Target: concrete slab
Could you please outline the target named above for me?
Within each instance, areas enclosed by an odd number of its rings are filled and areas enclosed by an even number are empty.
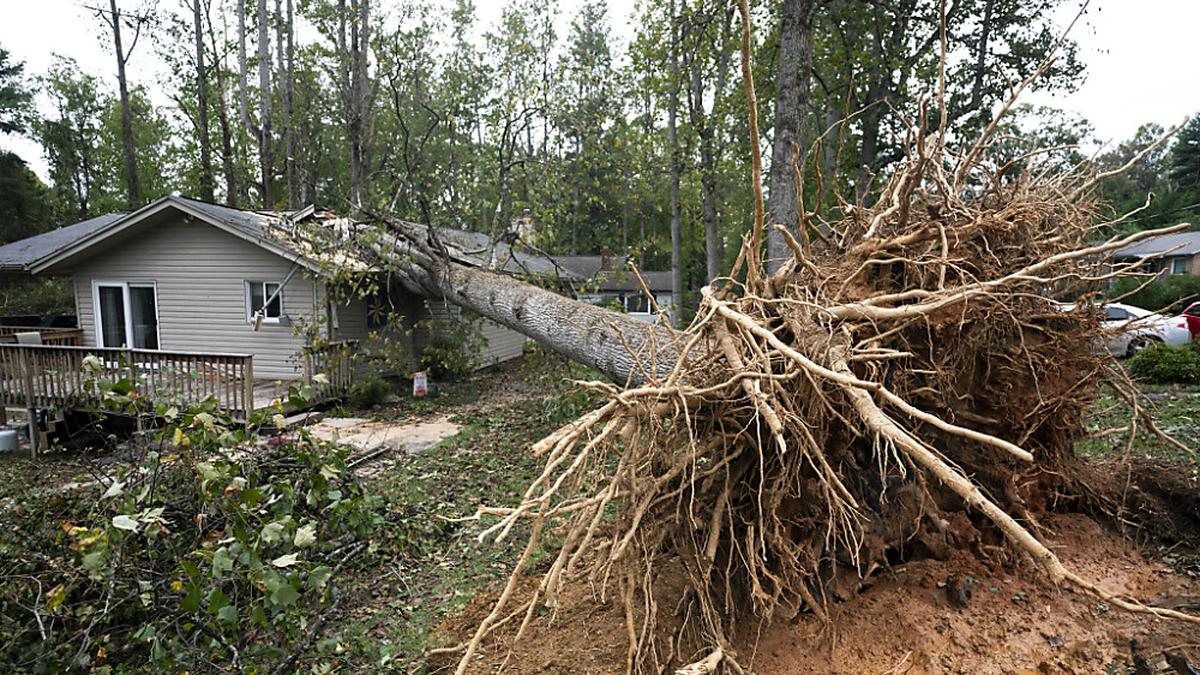
[[[447,415],[420,422],[393,423],[374,421],[358,418],[327,418],[308,428],[314,437],[349,446],[360,452],[368,452],[384,448],[403,451],[408,454],[416,454],[459,432],[462,426],[452,422]]]

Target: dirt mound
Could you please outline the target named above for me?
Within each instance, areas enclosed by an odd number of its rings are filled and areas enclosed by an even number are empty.
[[[1054,590],[1029,562],[1008,565],[988,562],[968,553],[955,550],[947,560],[924,559],[877,571],[854,598],[831,605],[829,626],[810,614],[765,625],[742,625],[737,638],[739,661],[761,674],[898,672],[1069,673],[1123,672],[1132,663],[1131,640],[1152,668],[1162,665],[1164,648],[1200,664],[1200,647],[1194,626],[1121,611],[1067,586]],[[507,651],[522,616],[514,616],[478,653],[469,672],[495,672],[503,665],[506,673],[612,673],[626,670],[629,643],[621,599],[594,599],[589,589],[574,586],[556,617],[535,615],[512,656]],[[1046,517],[1047,539],[1062,560],[1108,590],[1166,606],[1200,603],[1200,579],[1147,559],[1121,535],[1082,514],[1057,514]],[[454,642],[467,639],[495,602],[496,592],[477,597],[465,611],[442,627]],[[659,581],[659,621],[679,621],[665,601],[671,586],[683,587],[667,578]],[[524,597],[536,587],[538,577],[530,575],[517,593]],[[452,667],[457,656],[430,662],[435,668]]]

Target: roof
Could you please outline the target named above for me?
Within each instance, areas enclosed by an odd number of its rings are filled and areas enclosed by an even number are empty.
[[[628,255],[609,256],[597,255],[578,255],[574,256],[555,256],[555,260],[565,268],[594,283],[599,291],[632,291],[641,289],[641,284],[632,270],[632,261]],[[663,292],[672,290],[672,273],[668,271],[638,271],[651,292]],[[607,256],[609,269],[604,269]]]
[[[325,212],[318,212],[311,206],[295,211],[251,211],[215,204],[176,195],[167,195],[130,214],[110,214],[5,246],[0,248],[0,254],[11,247],[13,260],[21,263],[20,269],[36,273],[68,267],[72,259],[87,254],[88,249],[161,213],[172,210],[197,219],[317,272],[326,264],[366,271],[371,268],[368,263],[355,254],[354,247],[313,241],[295,226],[297,222],[318,219],[322,221],[322,230],[331,233],[333,237],[344,240],[354,236],[360,223]],[[550,275],[579,279],[546,257],[516,249],[503,242],[489,248],[490,238],[484,234],[438,227],[433,231],[445,245],[454,259],[464,264],[491,268],[493,255],[496,269],[513,274]],[[408,222],[411,228],[428,230],[428,226]],[[55,238],[41,242],[34,241],[56,232]]]
[[[1113,258],[1143,258],[1162,255],[1177,256],[1188,256],[1200,253],[1200,232],[1182,232],[1143,239],[1118,250],[1113,254]]]
[[[0,271],[27,271],[35,263],[61,250],[76,241],[122,218],[124,213],[110,213],[13,242],[0,247]]]

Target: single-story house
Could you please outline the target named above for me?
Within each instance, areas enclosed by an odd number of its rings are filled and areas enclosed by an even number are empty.
[[[565,269],[584,280],[578,287],[578,299],[597,305],[616,305],[632,316],[651,322],[657,320],[658,316],[645,291],[648,290],[659,310],[669,314],[673,305],[672,276],[671,271],[639,271],[635,275],[629,255],[613,255],[607,247],[603,247],[599,255],[554,256],[555,261]],[[638,279],[639,273],[645,286]]]
[[[389,341],[415,357],[461,314],[457,306],[419,296],[378,271],[370,270],[343,250],[314,253],[295,243],[295,224],[314,218],[329,227],[350,225],[350,221],[308,208],[293,212],[249,211],[169,194],[130,214],[108,214],[0,247],[0,271],[71,276],[83,347],[114,347],[173,352],[252,354],[254,378],[294,379],[302,375],[304,350],[317,341],[366,340],[371,333],[387,333]],[[483,319],[478,326],[482,340],[476,363],[482,367],[521,355],[525,340],[521,334]],[[361,272],[378,272],[380,291],[368,297],[336,292],[330,264],[358,266]],[[485,264],[470,253],[486,248],[487,236],[438,228],[439,237],[451,244],[454,257],[469,264]],[[501,269],[554,273],[553,264],[505,247]]]
[[[1144,239],[1117,250],[1113,255],[1114,262],[1123,262],[1144,261],[1141,271],[1157,274],[1161,276],[1185,274],[1195,275],[1200,274],[1200,232],[1182,232]]]

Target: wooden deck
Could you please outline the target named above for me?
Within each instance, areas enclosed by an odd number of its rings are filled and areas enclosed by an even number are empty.
[[[210,401],[240,419],[247,419],[253,411],[273,406],[277,400],[285,400],[290,386],[300,384],[312,386],[314,402],[339,396],[353,384],[352,356],[358,345],[354,340],[330,343],[302,353],[303,371],[302,377],[288,380],[255,378],[252,355],[231,353],[204,353],[130,349],[114,349],[74,346],[15,344],[0,342],[0,406],[34,410],[44,408],[106,408],[101,383],[120,383],[122,389],[154,402],[184,406]]]

